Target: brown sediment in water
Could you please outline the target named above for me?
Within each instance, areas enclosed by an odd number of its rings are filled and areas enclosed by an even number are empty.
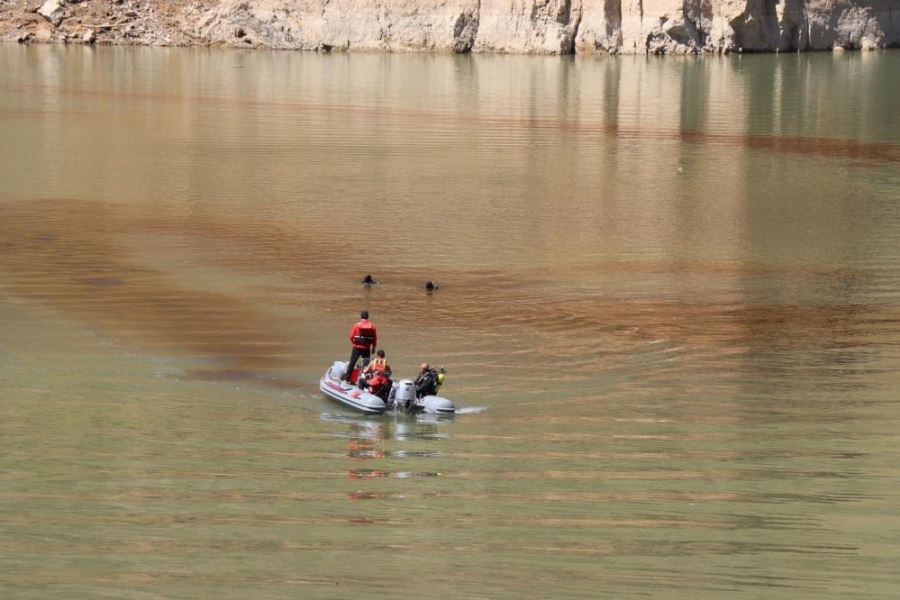
[[[118,338],[150,347],[161,344],[210,365],[202,370],[217,378],[259,376],[291,365],[296,349],[292,341],[274,331],[268,318],[240,299],[172,283],[165,273],[134,263],[118,236],[129,229],[129,221],[101,204],[70,199],[0,204],[0,262],[4,283],[0,288],[8,293],[58,309],[78,319],[94,324]]]
[[[204,362],[191,376],[226,380],[261,377],[298,366],[298,341],[284,334],[277,321],[246,296],[206,290],[146,264],[123,236],[174,235],[189,238],[197,248],[219,248],[205,257],[224,269],[272,274],[282,279],[311,276],[324,279],[331,293],[308,293],[302,297],[314,312],[332,310],[349,316],[359,309],[359,295],[341,288],[355,284],[357,273],[348,267],[353,251],[336,249],[325,232],[298,237],[264,220],[227,221],[223,218],[170,216],[144,208],[115,206],[75,199],[0,202],[0,290],[48,306],[147,348],[162,347]],[[552,273],[539,269],[519,273],[487,272],[462,269],[444,274],[450,285],[440,292],[452,295],[452,302],[423,303],[422,294],[410,292],[422,274],[388,270],[379,276],[395,284],[380,286],[375,306],[402,318],[407,327],[435,323],[498,337],[499,343],[544,353],[551,363],[554,353],[589,356],[661,340],[712,351],[792,348],[851,347],[865,338],[868,329],[896,330],[900,317],[895,309],[855,302],[850,292],[845,301],[824,304],[750,303],[737,292],[707,298],[676,295],[670,298],[591,295],[577,297],[535,284],[552,280]],[[616,272],[692,273],[738,289],[741,277],[764,275],[789,281],[801,276],[837,285],[865,285],[866,274],[845,270],[761,269],[737,265],[727,267],[695,263],[595,264],[585,276],[601,277]],[[530,332],[523,343],[520,332]]]

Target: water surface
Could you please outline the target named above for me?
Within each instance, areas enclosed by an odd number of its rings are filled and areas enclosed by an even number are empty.
[[[17,598],[321,597],[534,598],[641,597],[880,598],[900,595],[898,404],[900,349],[900,54],[889,52],[682,59],[314,54],[173,49],[6,47],[0,54],[0,593]],[[317,379],[332,360],[345,358],[349,326],[360,308],[369,308],[396,374],[410,377],[422,359],[448,367],[445,393],[465,409],[454,421],[359,417],[320,396]],[[368,289],[356,283],[368,271],[383,283]],[[431,296],[420,287],[429,278],[440,285]]]

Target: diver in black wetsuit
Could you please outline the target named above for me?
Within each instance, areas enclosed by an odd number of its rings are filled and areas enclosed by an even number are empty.
[[[426,363],[422,363],[419,374],[415,380],[416,394],[417,398],[421,398],[430,395],[435,395],[439,386],[438,375],[438,371],[432,368]]]

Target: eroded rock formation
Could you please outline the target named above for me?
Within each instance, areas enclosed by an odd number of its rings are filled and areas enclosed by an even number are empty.
[[[211,45],[332,51],[355,50],[533,53],[537,54],[602,53],[673,54],[848,49],[872,49],[900,46],[900,0],[197,0],[182,2],[167,0],[0,0],[0,40],[169,45]]]

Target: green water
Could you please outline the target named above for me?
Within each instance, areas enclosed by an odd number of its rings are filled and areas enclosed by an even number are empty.
[[[0,52],[0,598],[789,598],[888,598],[900,596],[900,451],[900,54],[893,52],[674,59],[312,54],[173,49],[9,47]],[[347,359],[349,327],[362,307],[369,309],[396,375],[411,377],[422,359],[449,369],[443,393],[463,409],[453,421],[359,416],[321,396],[317,380],[333,360]],[[369,289],[356,283],[367,272],[383,282]],[[420,286],[430,278],[440,285],[430,296]]]

